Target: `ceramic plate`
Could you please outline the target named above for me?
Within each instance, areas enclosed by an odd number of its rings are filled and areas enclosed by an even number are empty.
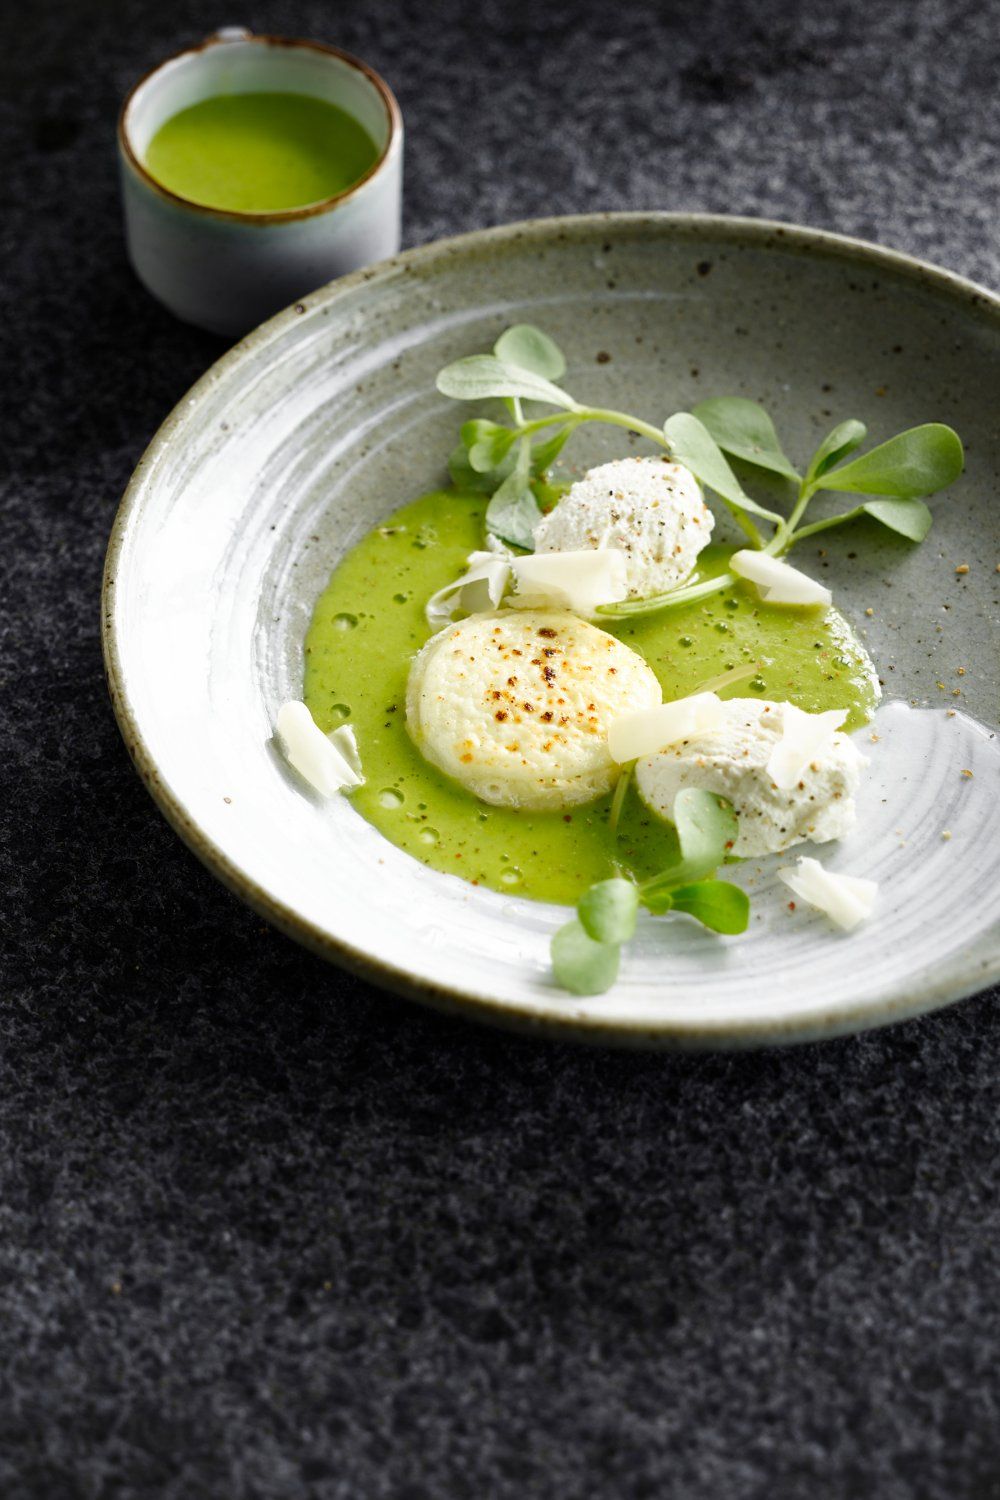
[[[115,712],[140,773],[177,832],[225,883],[290,936],[369,979],[438,1006],[523,1029],[636,1045],[733,1045],[814,1037],[878,1024],[955,1000],[1000,978],[1000,813],[994,789],[998,682],[1000,300],[969,283],[897,254],[822,233],[743,219],[615,214],[538,222],[481,232],[411,252],[323,289],[254,332],[200,380],[154,438],[125,495],[108,550],[105,600],[106,657]],[[569,354],[568,387],[580,398],[658,418],[713,394],[745,394],[768,405],[791,453],[805,455],[835,419],[862,416],[875,439],[930,418],[952,422],[968,445],[968,473],[936,506],[936,527],[920,548],[871,530],[830,532],[824,557],[795,553],[833,586],[838,605],[863,632],[885,683],[887,704],[864,747],[871,756],[858,830],[831,862],[882,881],[877,918],[845,937],[816,914],[791,917],[770,867],[740,867],[754,894],[755,921],[744,938],[721,940],[684,921],[645,922],[609,995],[577,1001],[551,986],[547,942],[567,911],[500,896],[427,869],[383,840],[342,798],[324,806],[304,795],[272,747],[274,711],[301,690],[302,643],[313,605],[342,553],[393,508],[440,483],[460,414],[434,391],[435,372],[451,359],[489,347],[502,327],[519,320],[544,325]],[[621,434],[589,428],[574,439],[573,460],[588,464],[621,453]]]

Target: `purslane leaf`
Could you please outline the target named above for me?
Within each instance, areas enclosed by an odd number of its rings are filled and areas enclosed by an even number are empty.
[[[624,943],[630,940],[635,932],[639,898],[638,888],[629,880],[613,878],[595,884],[582,896],[577,909],[580,922],[589,937],[600,943]]]
[[[703,867],[706,873],[722,864],[738,837],[738,818],[730,803],[716,794],[703,789],[688,787],[678,792],[674,800],[673,819],[677,832],[684,864],[690,868]]]
[[[560,985],[574,994],[583,996],[603,993],[609,989],[617,977],[620,961],[620,948],[618,944],[595,942],[586,932],[579,920],[573,920],[558,930],[551,941],[551,957],[554,976]]]
[[[538,503],[540,510],[544,513],[548,513],[569,490],[570,486],[567,482],[559,482],[553,483],[534,476],[531,481],[531,489]]]
[[[748,924],[750,903],[746,892],[730,882],[709,879],[677,888],[672,893],[673,909],[690,915],[707,927],[720,934],[733,935],[744,932]]]
[[[474,355],[457,361],[445,367],[438,375],[436,384],[439,392],[454,399],[471,401],[492,398],[515,398],[538,401],[571,410],[577,406],[574,400],[558,387],[542,376],[507,363],[492,355]]]
[[[494,493],[487,508],[485,519],[487,529],[502,540],[529,551],[534,551],[534,529],[541,518],[541,511],[524,474],[516,467]]]
[[[799,480],[800,476],[783,451],[771,418],[762,406],[748,399],[737,397],[723,397],[706,400],[694,407],[692,414],[701,422],[720,448],[729,455],[792,480]]]
[[[479,472],[472,468],[466,447],[460,443],[449,456],[448,465],[451,477],[456,486],[462,489],[468,489],[487,494],[493,493],[513,471],[515,466],[515,456],[512,452],[496,469],[485,473]]]
[[[651,912],[658,913],[671,909],[676,889],[701,880],[715,871],[729,855],[738,835],[738,818],[730,803],[716,794],[703,789],[683,788],[675,797],[673,812],[674,831],[677,837],[678,857],[655,876],[643,882],[640,888],[640,900]]]
[[[494,345],[494,354],[503,361],[551,380],[557,380],[565,373],[566,363],[561,350],[550,337],[533,325],[519,324],[506,329]]]
[[[544,473],[554,462],[571,435],[574,425],[571,423],[563,427],[560,427],[552,437],[533,446],[531,453],[531,462],[532,472],[537,475]]]
[[[503,428],[501,424],[486,419],[474,418],[462,423],[460,430],[461,440],[466,449],[470,449],[479,441],[490,436],[495,431],[510,431],[510,429]]]
[[[478,472],[489,472],[497,468],[509,452],[517,436],[516,432],[500,424],[479,420],[463,424],[461,431],[462,440],[467,448],[471,467]]]
[[[694,414],[681,412],[668,418],[663,430],[673,458],[690,469],[704,486],[712,490],[737,509],[767,518],[770,514],[745,494],[719,446],[700,420]]]
[[[859,508],[862,513],[869,515],[886,527],[914,542],[921,542],[930,530],[933,519],[930,509],[924,502],[918,499],[908,500],[882,499],[869,501]]]
[[[930,423],[905,431],[848,463],[830,469],[819,476],[817,482],[820,487],[842,492],[891,496],[901,499],[920,498],[934,493],[954,481],[962,473],[964,456],[961,442],[954,430],[944,424]]]
[[[818,476],[826,472],[858,447],[864,440],[867,434],[866,426],[855,419],[847,419],[834,427],[823,440],[813,455],[807,473],[807,480],[812,481]]]
[[[673,903],[670,884],[666,883],[661,887],[651,883],[645,883],[641,892],[641,903],[652,915],[663,915],[671,910]]]

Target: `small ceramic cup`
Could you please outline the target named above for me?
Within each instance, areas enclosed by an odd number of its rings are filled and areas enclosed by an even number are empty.
[[[118,137],[127,247],[131,263],[146,288],[179,318],[218,334],[236,337],[329,280],[395,253],[400,245],[403,127],[398,104],[386,83],[364,63],[332,46],[230,29],[169,59],[143,78],[125,99],[119,120]],[[365,127],[380,152],[369,171],[346,190],[322,202],[284,211],[256,213],[219,210],[184,198],[158,183],[143,163],[148,144],[160,126],[178,111],[218,94],[256,91],[300,92],[338,105]]]

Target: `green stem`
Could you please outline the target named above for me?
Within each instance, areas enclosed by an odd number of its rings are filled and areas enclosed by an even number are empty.
[[[764,539],[754,522],[733,504],[722,498],[733,518],[758,550],[765,550]],[[780,522],[779,517],[774,518]]]
[[[550,416],[537,418],[530,421],[519,423],[517,430],[520,436],[527,436],[550,426],[564,424],[573,426],[577,425],[576,414],[569,412],[559,412]]]
[[[858,517],[863,514],[863,507],[858,507],[849,511],[815,522],[796,531],[788,544],[796,543],[805,537],[810,536]]]
[[[622,766],[618,780],[615,786],[609,813],[609,827],[612,837],[616,835],[625,799],[635,764],[634,760]]]
[[[583,407],[576,410],[572,415],[581,421],[594,420],[625,428],[647,438],[668,451],[670,446],[661,430],[631,415],[612,409],[590,408]]]
[[[518,421],[517,431],[519,436],[528,436],[549,426],[562,424],[574,427],[586,421],[598,421],[632,430],[648,438],[663,448],[669,448],[663,433],[651,425],[626,413],[605,409],[579,407],[572,411],[558,413],[533,419],[527,422]]]
[[[801,483],[798,499],[788,518],[781,521],[774,535],[763,550],[770,555],[777,556],[783,554],[803,532],[796,533],[796,526],[807,508],[816,491],[816,487],[811,484],[808,477]]]
[[[672,606],[689,603],[721,591],[735,583],[736,579],[732,573],[727,572],[698,584],[689,585],[657,595],[600,606],[597,613],[604,618],[626,618],[645,615]]]
[[[760,669],[760,663],[755,663],[742,667],[732,668],[712,678],[700,683],[684,696],[691,696],[702,693],[719,691],[756,675]]]

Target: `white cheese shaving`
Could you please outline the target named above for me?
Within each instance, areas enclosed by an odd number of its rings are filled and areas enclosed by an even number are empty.
[[[512,558],[511,565],[517,583],[518,597],[514,602],[520,607],[541,602],[562,607],[582,616],[591,617],[600,605],[619,602],[627,596],[628,586],[625,554],[613,548],[592,549],[543,552]]]
[[[816,858],[800,857],[796,866],[780,868],[777,872],[780,879],[799,897],[826,914],[842,930],[849,931],[870,916],[875,904],[879,884],[873,880],[845,875],[826,870]]]
[[[354,729],[351,724],[344,724],[328,734],[327,738],[342,755],[357,778],[357,783],[361,784],[365,780],[362,770],[360,754]]]
[[[618,716],[609,726],[608,747],[612,759],[620,764],[654,755],[665,748],[720,725],[725,717],[723,704],[715,693],[705,692],[662,704],[652,708]]]
[[[302,701],[289,701],[280,708],[276,721],[276,733],[287,762],[321,795],[328,797],[347,787],[359,786],[363,780],[354,732],[350,726],[341,726],[330,736],[325,735],[316,724],[308,707]]]
[[[782,725],[782,737],[771,753],[766,768],[774,784],[781,790],[790,790],[796,786],[803,772],[814,759],[821,758],[832,744],[834,736],[847,716],[847,709],[838,709],[813,714],[802,711],[790,703],[785,703]]]
[[[830,605],[833,596],[829,590],[798,570],[762,551],[749,549],[735,552],[728,562],[731,571],[755,584],[766,603],[807,606]]]
[[[479,613],[498,606],[507,586],[510,570],[510,555],[498,555],[492,551],[474,551],[467,557],[467,571],[451,583],[438,590],[428,601],[425,610],[428,623],[434,628],[439,628],[449,622],[459,610],[467,614]]]

